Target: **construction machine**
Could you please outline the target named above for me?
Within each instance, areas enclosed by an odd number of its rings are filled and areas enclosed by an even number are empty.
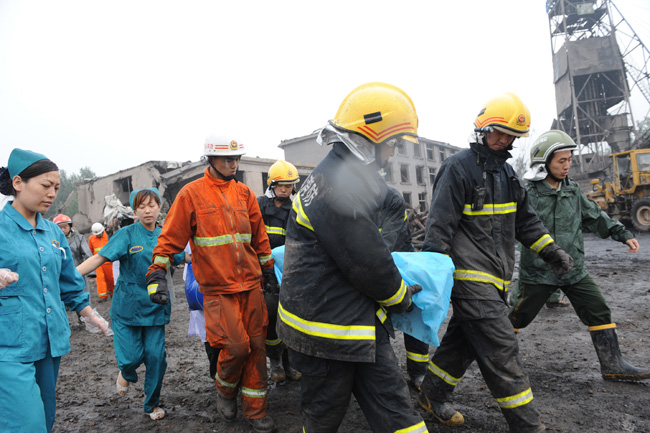
[[[586,194],[591,199],[598,203],[600,207],[612,217],[621,221],[630,223],[639,231],[650,231],[650,148],[625,151],[611,154],[611,183],[606,183],[597,178],[591,181],[592,191]]]

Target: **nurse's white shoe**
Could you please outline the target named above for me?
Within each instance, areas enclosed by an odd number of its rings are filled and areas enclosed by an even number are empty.
[[[116,385],[117,393],[121,396],[125,396],[128,390],[129,384],[129,382],[125,380],[122,376],[120,371],[117,378]],[[125,384],[127,385],[122,385]]]

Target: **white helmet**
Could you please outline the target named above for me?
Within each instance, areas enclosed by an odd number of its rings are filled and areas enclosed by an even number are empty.
[[[98,222],[92,225],[91,230],[94,235],[98,235],[104,232],[104,225]]]
[[[211,135],[206,138],[204,146],[204,156],[240,156],[245,154],[244,145],[231,138],[225,136]]]

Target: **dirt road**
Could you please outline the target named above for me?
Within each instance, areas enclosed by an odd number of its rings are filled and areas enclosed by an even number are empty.
[[[208,377],[207,358],[199,339],[186,337],[189,316],[182,286],[181,271],[175,274],[177,303],[173,306],[172,323],[167,327],[168,366],[162,393],[162,405],[168,411],[165,419],[153,422],[143,414],[143,373],[140,381],[132,385],[126,398],[115,394],[116,367],[111,338],[101,338],[76,325],[72,326],[72,352],[62,359],[58,389],[58,409],[54,432],[198,432],[241,433],[250,431],[241,414],[235,423],[226,424],[217,415],[214,382]],[[587,330],[570,308],[543,309],[534,322],[519,335],[521,357],[526,371],[530,377],[536,405],[549,432],[650,432],[650,384],[606,382],[600,377],[598,361]],[[642,250],[637,254],[629,254],[625,246],[611,240],[601,240],[586,234],[587,268],[602,290],[613,313],[623,354],[628,361],[638,366],[650,367],[650,235],[639,235]],[[466,418],[465,426],[457,429],[442,426],[421,410],[430,432],[507,432],[507,425],[474,363],[455,391],[453,404]],[[289,383],[270,391],[269,412],[275,419],[280,433],[293,433],[299,426],[299,383]],[[339,433],[369,433],[370,429],[357,404],[353,400]],[[96,292],[91,299],[101,314],[108,318],[109,302],[96,304]],[[394,349],[404,358],[402,339],[400,335],[394,342]],[[413,403],[418,394],[412,389]],[[69,314],[72,324],[77,317]],[[445,328],[444,324],[439,333],[441,338]]]

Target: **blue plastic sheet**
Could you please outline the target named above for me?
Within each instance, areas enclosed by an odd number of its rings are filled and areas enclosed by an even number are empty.
[[[420,284],[424,289],[413,297],[414,307],[412,312],[391,316],[394,327],[432,346],[439,346],[438,330],[446,318],[448,312],[453,281],[454,266],[452,260],[446,255],[428,252],[392,252],[394,261],[407,285]],[[281,283],[284,258],[284,246],[272,249],[272,255],[275,261],[275,271],[277,279]]]
[[[429,252],[392,252],[394,261],[407,285],[419,284],[423,287],[422,291],[413,296],[414,307],[412,312],[390,316],[395,328],[433,346],[439,346],[438,331],[447,316],[453,284],[453,276],[454,266],[452,260],[447,256],[442,254]]]
[[[190,311],[203,310],[203,296],[199,289],[199,285],[194,276],[192,268],[192,263],[189,263],[185,266],[189,266],[188,267],[185,284],[185,292],[189,308]]]

